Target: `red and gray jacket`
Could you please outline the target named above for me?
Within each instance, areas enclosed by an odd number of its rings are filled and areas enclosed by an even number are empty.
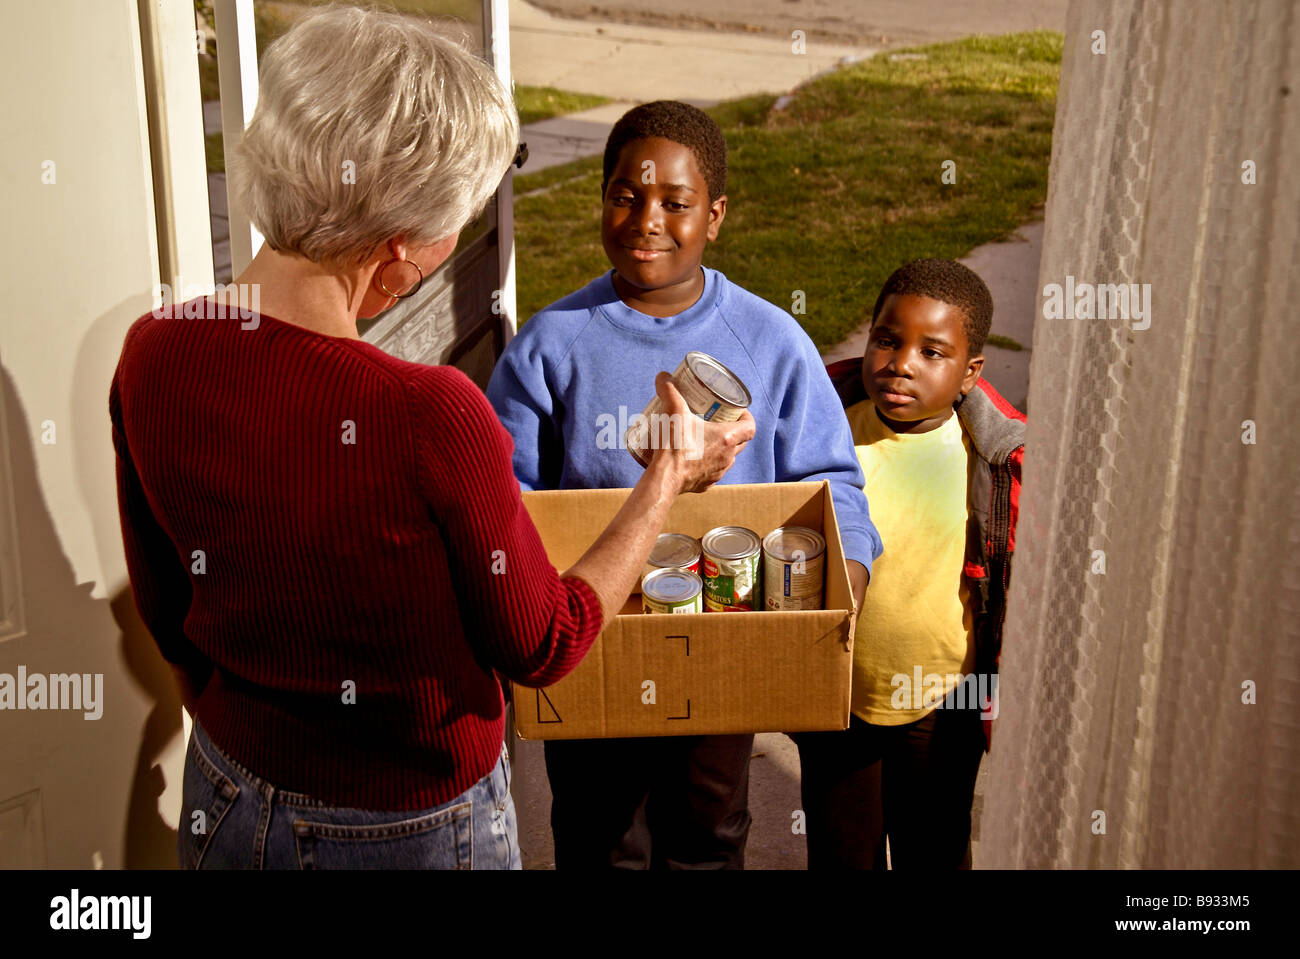
[[[980,466],[972,469],[969,487],[969,517],[964,567],[974,608],[975,673],[997,676],[1019,505],[1026,425],[1026,418],[982,378],[974,389],[955,408]],[[846,409],[868,397],[862,382],[862,358],[851,358],[830,364],[826,369]],[[984,719],[986,749],[991,746],[993,719]]]

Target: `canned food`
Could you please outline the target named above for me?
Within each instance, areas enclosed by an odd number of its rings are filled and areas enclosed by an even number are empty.
[[[771,531],[763,541],[766,610],[819,610],[823,608],[825,541],[821,534],[811,529],[800,527],[784,527]]]
[[[659,535],[643,572],[643,579],[656,569],[667,568],[687,569],[699,575],[700,571],[701,548],[699,541],[688,535],[677,533],[665,533]]]
[[[698,351],[690,351],[672,375],[674,383],[691,410],[702,419],[709,421],[731,422],[737,420],[751,404],[751,397],[743,382],[717,359]],[[652,449],[659,446],[659,439],[667,432],[656,424],[656,417],[665,414],[657,393],[624,436],[627,449],[643,467],[648,466]]]
[[[699,575],[689,570],[666,568],[656,570],[646,575],[642,587],[644,613],[690,614],[702,612],[701,598],[703,585]]]
[[[762,608],[762,589],[761,541],[756,532],[736,525],[714,528],[702,538],[704,577],[704,602],[706,609],[713,611],[750,611]]]

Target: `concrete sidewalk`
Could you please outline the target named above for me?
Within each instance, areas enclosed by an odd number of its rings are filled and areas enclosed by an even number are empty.
[[[512,70],[516,84],[552,87],[613,98],[614,102],[596,108],[527,125],[521,133],[531,153],[523,171],[531,173],[584,156],[600,154],[613,123],[634,104],[656,99],[679,99],[702,107],[727,99],[762,93],[785,93],[814,76],[874,53],[876,48],[807,42],[802,53],[794,53],[791,41],[765,36],[562,19],[520,0],[511,0],[509,7]]]
[[[1039,29],[1063,30],[1068,0],[849,0],[747,0],[740,4],[727,0],[658,0],[650,5],[641,0],[534,0],[538,5],[563,17],[613,20],[716,33],[720,31],[787,38],[798,28],[810,38],[822,38],[844,43],[894,47],[939,42],[979,33],[1000,34]]]
[[[528,146],[529,157],[521,171],[533,173],[583,157],[602,154],[607,137],[615,122],[636,103],[630,101],[616,100],[602,106],[525,125],[521,130],[520,139]]]
[[[578,21],[557,17],[520,0],[511,0],[509,7],[512,70],[516,83],[554,87],[634,102],[663,99],[713,102],[760,92],[783,93],[844,60],[870,54],[878,48],[807,41],[801,54],[793,51],[791,40],[768,36],[667,28],[608,22]]]

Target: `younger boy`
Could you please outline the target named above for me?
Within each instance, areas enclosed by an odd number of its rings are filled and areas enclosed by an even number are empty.
[[[864,358],[835,364],[829,370],[846,403],[874,520],[890,549],[876,564],[855,634],[851,725],[847,731],[798,734],[809,868],[885,868],[886,837],[892,868],[922,870],[969,868],[970,815],[976,776],[996,712],[996,680],[1024,449],[1024,417],[979,378],[994,304],[986,286],[974,272],[954,261],[918,259],[891,274],[876,301]]]
[[[612,270],[532,317],[500,357],[487,394],[515,443],[514,468],[523,489],[630,487],[643,470],[621,443],[610,444],[608,422],[626,423],[643,409],[656,371],[675,369],[689,350],[712,354],[747,384],[757,431],[722,482],[753,483],[829,480],[858,602],[881,543],[870,518],[848,423],[814,345],[791,316],[700,264],[706,245],[715,239],[725,216],[726,145],[718,126],[707,114],[682,102],[660,101],[633,108],[611,130],[604,156],[602,239]],[[557,868],[741,868],[748,829],[747,786],[753,735],[549,742],[545,744]]]

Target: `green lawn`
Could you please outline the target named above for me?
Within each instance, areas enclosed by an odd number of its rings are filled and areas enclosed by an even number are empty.
[[[560,90],[552,87],[535,87],[515,85],[514,94],[521,124],[532,123],[552,117],[576,112],[592,108],[609,102],[609,98]]]
[[[1006,237],[1045,203],[1062,35],[1038,32],[978,38],[913,49],[924,57],[898,59],[892,50],[801,87],[785,111],[773,112],[771,96],[719,104],[711,112],[724,128],[729,147],[728,210],[718,241],[706,252],[705,262],[757,294],[789,310],[796,290],[804,291],[807,314],[796,316],[820,349],[834,345],[866,319],[883,280],[901,263],[919,257],[959,258],[980,244]],[[595,157],[517,178],[515,213],[519,315],[525,318],[609,268],[600,244],[600,159]],[[942,183],[945,160],[954,163],[955,184]]]

